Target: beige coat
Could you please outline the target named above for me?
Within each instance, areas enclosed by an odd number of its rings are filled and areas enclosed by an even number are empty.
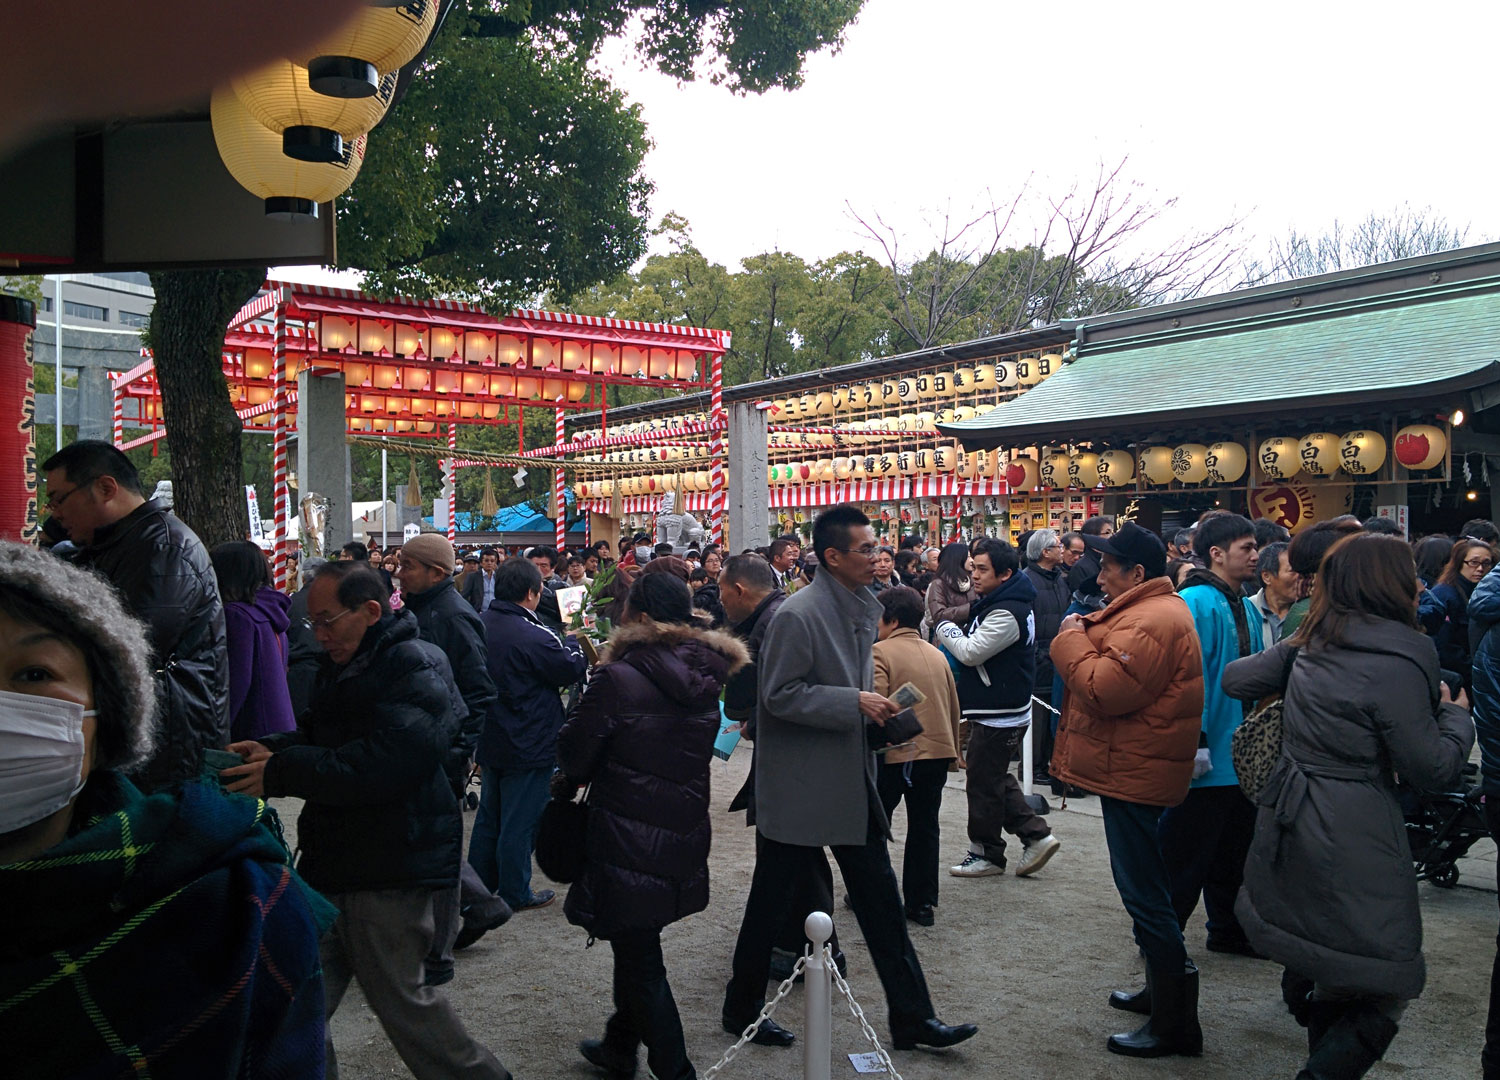
[[[885,757],[887,763],[893,764],[916,760],[957,758],[960,705],[952,671],[943,652],[923,640],[916,629],[901,628],[873,646],[875,693],[889,696],[905,683],[912,682],[927,698],[913,708],[922,726],[922,732],[909,745],[888,751]]]

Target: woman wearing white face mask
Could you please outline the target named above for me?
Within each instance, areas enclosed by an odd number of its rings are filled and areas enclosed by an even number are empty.
[[[97,578],[26,546],[0,541],[0,925],[0,1046],[37,1076],[109,1075],[148,1071],[153,1077],[256,1076],[291,1071],[322,1076],[324,1011],[316,941],[334,912],[292,873],[278,823],[262,801],[227,795],[209,777],[145,796],[123,774],[149,757],[156,736],[154,690],[144,629]]]

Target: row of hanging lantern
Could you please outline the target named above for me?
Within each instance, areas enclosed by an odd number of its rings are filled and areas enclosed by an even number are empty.
[[[771,413],[772,423],[778,423],[832,416],[842,412],[896,406],[922,401],[1035,386],[1060,369],[1065,360],[1060,354],[1043,354],[1036,357],[1019,357],[984,364],[905,375],[864,383],[854,383],[775,400]]]
[[[709,492],[711,488],[711,477],[707,470],[693,470],[670,474],[656,474],[615,478],[578,480],[575,485],[577,496],[582,499],[610,498],[618,487],[621,496],[641,496],[660,495],[670,490],[688,492]]]
[[[321,353],[445,362],[470,366],[513,367],[572,374],[608,375],[693,381],[698,375],[699,353],[686,348],[592,343],[471,330],[455,330],[441,326],[424,327],[412,323],[374,319],[349,320],[338,316],[322,316],[316,326]]]
[[[1188,443],[1173,447],[1158,446],[1143,448],[1138,455],[1126,450],[1044,452],[1039,459],[1025,454],[1011,458],[1005,473],[1011,490],[1121,488],[1135,484],[1138,475],[1143,483],[1160,486],[1175,482],[1183,484],[1235,484],[1245,477],[1249,462],[1246,446],[1232,440],[1208,444]],[[1357,477],[1375,475],[1385,463],[1388,441],[1375,430],[1360,429],[1341,435],[1319,431],[1303,437],[1272,437],[1260,442],[1256,459],[1264,475],[1273,480],[1290,480],[1300,475],[1327,479],[1341,473]],[[1395,460],[1405,468],[1418,472],[1437,466],[1447,454],[1447,437],[1441,428],[1421,423],[1400,429],[1395,438]]]
[[[238,77],[214,92],[210,106],[211,124],[222,161],[238,183],[264,200],[267,215],[281,217],[318,216],[318,205],[346,191],[357,175],[365,157],[366,135],[384,116],[394,97],[400,68],[418,55],[435,28],[439,0],[374,0],[341,30],[305,54],[276,60],[260,69]]]

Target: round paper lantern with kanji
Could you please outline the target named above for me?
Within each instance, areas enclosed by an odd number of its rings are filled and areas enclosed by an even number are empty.
[[[815,397],[815,411],[818,416],[831,416],[835,410],[833,394],[828,391],[820,391]]]
[[[1149,482],[1156,485],[1164,485],[1169,483],[1175,478],[1172,466],[1173,452],[1170,447],[1148,447],[1140,453],[1139,464],[1140,474]]]
[[[899,381],[892,379],[887,379],[880,382],[881,402],[886,405],[892,405],[907,399],[902,396]]]
[[[929,400],[939,396],[938,387],[938,376],[924,372],[916,377],[917,389],[919,398]],[[943,384],[946,388],[947,382],[946,375],[943,375]]]
[[[883,403],[883,395],[879,383],[863,383],[852,387],[851,401],[852,407],[870,408]]]
[[[1043,354],[1037,359],[1037,364],[1040,375],[1039,381],[1046,379],[1061,369],[1062,365],[1062,356],[1057,354]]]
[[[1208,451],[1205,445],[1189,443],[1178,446],[1172,452],[1172,474],[1181,483],[1202,483],[1207,477],[1208,473],[1206,461]]]
[[[1122,450],[1106,450],[1100,454],[1096,469],[1100,484],[1105,487],[1113,488],[1126,486],[1132,483],[1135,477],[1135,458],[1130,452]]]
[[[1018,366],[1017,361],[1004,361],[995,364],[995,384],[1002,389],[1011,389],[1020,385]]]
[[[867,455],[861,455],[851,459],[851,479],[857,482],[862,482],[870,479],[870,464],[874,459]]]
[[[1434,468],[1442,461],[1447,451],[1447,438],[1442,429],[1433,425],[1417,424],[1400,428],[1395,435],[1393,452],[1396,461],[1408,470],[1424,470]]]
[[[853,463],[849,457],[837,457],[833,459],[834,479],[842,481],[850,479],[853,474]]]
[[[915,453],[911,451],[901,451],[896,454],[896,470],[900,475],[909,476],[915,472]]]
[[[1068,474],[1070,463],[1070,456],[1063,452],[1053,452],[1043,456],[1039,470],[1039,486],[1050,489],[1065,489],[1069,482]]]
[[[1091,490],[1099,485],[1100,477],[1098,469],[1100,456],[1092,452],[1082,452],[1071,456],[1069,466],[1069,487],[1085,490]]]
[[[952,381],[951,385],[952,393],[956,396],[962,396],[974,390],[976,385],[976,378],[974,368],[956,368],[952,373]]]
[[[1004,477],[1009,488],[1013,491],[1029,491],[1037,488],[1040,478],[1040,468],[1036,459],[1026,455],[1011,457],[1006,465]]]
[[[1274,437],[1262,441],[1258,449],[1257,460],[1262,472],[1269,478],[1281,480],[1290,479],[1298,474],[1302,469],[1298,440],[1290,437]]]
[[[1378,472],[1385,459],[1386,441],[1380,433],[1372,430],[1365,429],[1347,432],[1341,440],[1339,449],[1340,467],[1343,471],[1352,475],[1370,475]]]
[[[962,422],[974,419],[977,415],[977,411],[973,406],[967,405],[961,405],[953,410],[955,422]]]
[[[973,370],[973,389],[980,391],[992,391],[998,386],[996,366],[989,364],[978,364]]]
[[[873,477],[883,479],[898,476],[896,454],[891,451],[878,455]]]
[[[1298,453],[1302,469],[1310,475],[1323,477],[1332,476],[1339,467],[1339,458],[1340,436],[1329,432],[1315,432],[1303,437],[1298,444]]]
[[[800,418],[809,419],[817,415],[817,395],[811,391],[800,396],[798,412]]]
[[[896,381],[898,399],[903,403],[912,403],[919,399],[919,393],[917,380],[916,376],[905,376]]]
[[[1045,377],[1042,372],[1042,365],[1039,359],[1023,357],[1018,359],[1015,363],[1015,370],[1018,383],[1023,387],[1029,387],[1037,385]]]
[[[835,412],[843,411],[850,407],[852,388],[847,386],[838,386],[832,392],[832,401]]]
[[[954,472],[960,456],[952,446],[940,446],[933,449],[931,469],[935,475],[948,475]]]
[[[834,478],[833,463],[831,459],[818,459],[814,464],[814,480],[817,482],[831,482]]]
[[[1230,441],[1221,441],[1209,446],[1205,462],[1208,480],[1215,484],[1235,483],[1244,476],[1248,462],[1247,452],[1242,444]]]

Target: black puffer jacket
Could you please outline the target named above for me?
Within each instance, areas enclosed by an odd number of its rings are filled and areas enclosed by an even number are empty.
[[[496,697],[496,688],[488,670],[484,627],[478,615],[449,579],[421,593],[403,593],[403,605],[417,617],[421,639],[437,646],[448,659],[455,683],[468,711],[449,754],[448,775],[457,784],[461,784],[466,776],[468,763],[474,754],[485,718]]]
[[[708,906],[709,764],[720,725],[719,694],[726,680],[749,660],[744,645],[724,632],[647,621],[628,625],[614,634],[558,739],[558,763],[567,777],[579,784],[590,783],[585,869],[568,893],[565,909],[567,920],[606,940],[624,931],[658,929]]]
[[[1070,604],[1072,596],[1066,572],[1060,566],[1049,570],[1032,563],[1023,572],[1031,581],[1037,592],[1033,605],[1036,640],[1036,665],[1035,688],[1045,700],[1051,693],[1054,671],[1049,651],[1051,642],[1058,632],[1062,620]]]
[[[439,889],[457,882],[462,836],[461,814],[443,767],[465,711],[444,656],[434,645],[419,640],[417,617],[403,610],[389,614],[369,629],[355,657],[342,668],[325,659],[307,712],[300,718],[298,731],[259,740],[274,752],[263,774],[267,796],[295,796],[308,800],[297,823],[302,858],[297,868],[310,885],[324,892],[423,887]]]
[[[107,578],[119,593],[128,611],[146,624],[152,649],[161,732],[155,754],[132,778],[147,791],[199,774],[203,749],[224,747],[230,739],[228,655],[224,617],[216,580],[208,554],[198,537],[159,501],[149,500],[124,518],[95,532],[93,542],[81,551],[76,562]]]

